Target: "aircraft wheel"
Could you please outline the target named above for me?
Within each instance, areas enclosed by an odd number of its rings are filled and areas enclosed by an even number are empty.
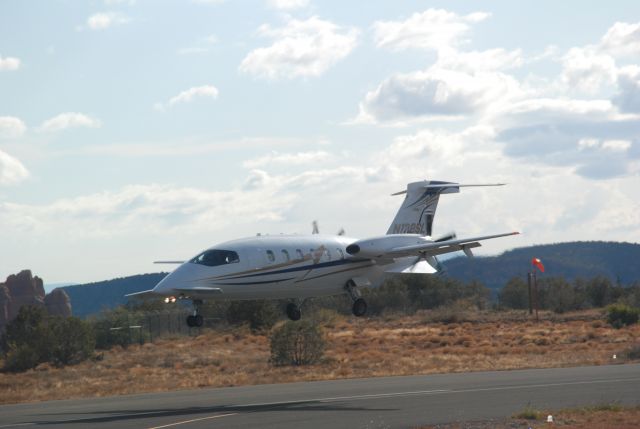
[[[199,314],[196,315],[192,317],[194,317],[194,326],[197,327],[202,327],[204,322],[203,316]]]
[[[367,310],[367,305],[365,300],[361,298],[359,298],[355,300],[353,304],[352,309],[353,314],[357,317],[361,317],[365,315]]]
[[[196,317],[192,315],[189,315],[186,320],[189,327],[193,327],[196,326],[196,320],[195,322]]]
[[[293,303],[289,303],[286,308],[286,313],[287,315],[290,320],[295,321],[300,320],[301,316],[301,312],[299,307],[295,304]]]

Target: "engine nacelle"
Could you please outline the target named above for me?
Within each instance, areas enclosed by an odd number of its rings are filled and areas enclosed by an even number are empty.
[[[355,242],[346,247],[346,252],[351,255],[356,256],[375,258],[383,255],[395,248],[407,246],[419,245],[432,242],[430,237],[423,236],[416,234],[394,234],[360,240]]]

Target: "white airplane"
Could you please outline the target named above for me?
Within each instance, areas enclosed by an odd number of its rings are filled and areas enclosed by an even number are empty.
[[[359,288],[379,286],[387,274],[400,273],[428,274],[438,272],[441,266],[435,256],[460,250],[470,257],[472,248],[479,247],[482,240],[518,234],[514,232],[463,239],[457,239],[454,233],[437,239],[431,239],[433,222],[440,194],[459,193],[460,187],[489,186],[500,186],[504,184],[468,185],[438,181],[420,181],[407,184],[407,189],[391,195],[407,194],[386,235],[359,240],[341,235],[263,235],[220,243],[200,253],[188,261],[159,261],[159,263],[180,263],[179,267],[169,274],[151,290],[126,295],[130,297],[161,296],[168,304],[180,299],[187,299],[193,302],[194,312],[186,318],[188,326],[202,326],[204,317],[198,312],[204,300],[213,299],[227,300],[290,299],[285,312],[292,321],[301,318],[300,304],[303,300],[312,297],[347,293],[352,299],[352,311],[355,316],[364,316],[368,307],[360,292]]]

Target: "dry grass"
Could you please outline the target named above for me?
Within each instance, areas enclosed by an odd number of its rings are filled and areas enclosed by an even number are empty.
[[[640,406],[632,407],[623,407],[616,405],[606,404],[604,405],[555,411],[525,410],[522,416],[517,416],[500,421],[481,421],[427,426],[421,429],[492,429],[545,428],[556,426],[566,429],[634,429],[639,427],[640,415]],[[548,415],[552,415],[554,423],[549,425],[546,421]]]
[[[328,346],[325,358],[320,364],[303,367],[275,367],[269,364],[269,336],[253,334],[246,328],[219,331],[209,330],[198,336],[162,340],[140,346],[134,345],[125,350],[118,348],[104,352],[101,359],[63,368],[55,368],[45,365],[21,374],[0,374],[0,403],[7,403],[210,387],[344,378],[477,371],[486,370],[608,364],[613,362],[611,356],[637,345],[640,334],[640,325],[617,330],[602,322],[599,312],[582,312],[561,317],[545,314],[539,324],[520,313],[495,314],[481,313],[460,323],[427,323],[428,314],[380,319],[333,318],[326,330]]]

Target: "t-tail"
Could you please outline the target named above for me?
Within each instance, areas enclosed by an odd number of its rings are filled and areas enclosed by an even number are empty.
[[[502,183],[490,184],[461,184],[452,182],[434,181],[436,180],[428,181],[424,181],[409,183],[406,190],[391,194],[396,195],[406,194],[404,201],[387,232],[387,234],[419,234],[425,236],[432,236],[433,223],[439,199],[441,194],[458,193],[461,187],[500,186],[505,185]]]

